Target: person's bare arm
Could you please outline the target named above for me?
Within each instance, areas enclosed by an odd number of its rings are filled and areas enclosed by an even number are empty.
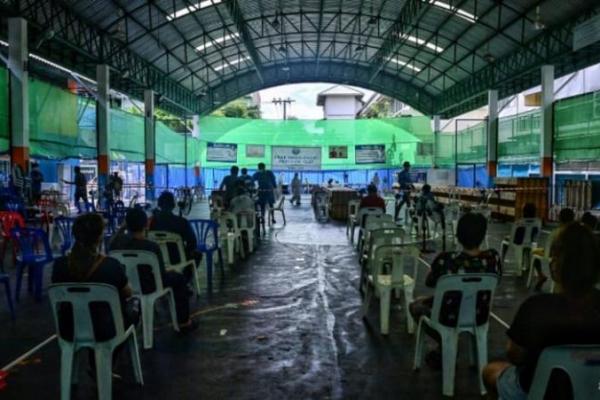
[[[513,340],[509,339],[507,345],[507,357],[510,362],[515,365],[522,365],[524,361],[525,353],[525,349],[512,341]]]

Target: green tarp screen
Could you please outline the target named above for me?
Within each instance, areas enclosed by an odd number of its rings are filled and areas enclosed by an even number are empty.
[[[539,159],[540,147],[540,110],[536,110],[512,116],[499,119],[498,146],[498,157],[500,162],[523,162],[535,161]]]
[[[557,101],[554,105],[554,153],[556,162],[581,161],[600,161],[600,91],[587,94]]]
[[[0,67],[0,153],[8,152],[9,146],[9,121],[8,117],[9,107],[9,100],[8,95],[9,91],[8,86],[8,73],[7,69]]]
[[[430,146],[427,154],[423,154],[422,160],[431,159],[433,138],[428,117],[421,117],[413,122],[410,118],[386,119],[333,120],[260,120],[214,117],[205,117],[200,119],[200,136],[203,167],[214,168],[228,168],[231,164],[206,160],[207,142],[237,144],[237,165],[253,168],[260,162],[271,165],[271,146],[321,147],[321,169],[326,170],[382,168],[383,167],[398,167],[406,160],[416,165],[418,149],[423,147],[424,137]],[[385,145],[386,157],[386,164],[355,164],[355,145],[377,145]],[[347,158],[330,158],[330,146],[347,146]],[[264,146],[264,155],[256,157],[248,156],[246,147],[252,145]],[[414,129],[414,134],[406,129]]]
[[[455,162],[455,134],[446,132],[440,132],[436,135],[435,142],[435,162],[438,167],[450,167],[454,166]]]

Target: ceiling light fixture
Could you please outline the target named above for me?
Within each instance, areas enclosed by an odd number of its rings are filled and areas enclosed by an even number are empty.
[[[536,13],[534,23],[534,29],[539,31],[545,29],[545,24],[542,22],[540,12],[540,6],[537,6],[536,9]]]
[[[166,19],[169,21],[180,18],[184,16],[202,9],[212,6],[216,5],[222,2],[224,0],[204,0],[195,4],[191,4],[166,16]]]

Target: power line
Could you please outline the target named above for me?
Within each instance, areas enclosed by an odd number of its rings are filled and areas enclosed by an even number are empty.
[[[288,97],[287,99],[277,98],[273,98],[272,102],[274,105],[278,105],[282,104],[283,106],[283,120],[287,120],[287,106],[296,101]]]

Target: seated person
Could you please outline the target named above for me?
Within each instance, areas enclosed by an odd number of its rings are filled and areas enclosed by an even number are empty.
[[[502,261],[505,257],[511,240],[513,240],[513,243],[520,245],[525,239],[525,227],[520,227],[516,230],[514,239],[509,237],[510,236],[505,236],[501,246]],[[514,223],[519,224],[526,220],[531,220],[536,218],[537,212],[536,206],[532,203],[526,203],[523,208],[522,218]],[[534,241],[538,234],[537,230],[533,229],[531,234],[532,236],[529,240]]]
[[[375,208],[381,208],[385,214],[386,210],[386,207],[384,199],[378,195],[378,190],[376,186],[370,183],[367,188],[367,196],[363,197],[360,202],[359,209],[372,207]]]
[[[501,275],[501,262],[498,254],[494,249],[481,250],[480,247],[485,238],[487,227],[487,221],[483,215],[475,213],[468,213],[459,218],[456,235],[459,242],[463,246],[463,251],[445,252],[438,255],[433,262],[425,283],[428,287],[435,288],[439,278],[444,275],[462,273],[491,273]],[[430,316],[433,304],[433,296],[416,298],[410,305],[409,310],[417,325],[421,316]],[[426,363],[436,369],[441,368],[441,351],[439,349],[426,355]],[[436,331],[430,328],[426,327],[424,331],[440,345],[440,338]],[[458,303],[459,300],[447,294],[448,301]]]
[[[596,217],[591,213],[588,211],[582,215],[581,219],[581,223],[586,226],[593,231],[597,230],[598,221],[597,217]]]
[[[600,336],[600,291],[595,288],[600,276],[600,251],[591,232],[580,223],[571,223],[560,230],[551,248],[551,274],[559,289],[558,293],[538,294],[530,297],[521,304],[507,333],[508,339],[507,355],[508,361],[498,361],[488,364],[483,371],[483,379],[490,393],[506,400],[527,399],[538,359],[544,349],[550,346],[569,344],[597,344]],[[557,399],[573,398],[570,385],[564,382],[565,375],[561,373],[552,377],[545,398],[549,398],[548,394]],[[595,386],[598,382],[589,382]]]
[[[110,245],[110,250],[143,250],[156,254],[159,264],[163,286],[172,288],[174,296],[177,318],[181,333],[186,333],[190,332],[198,327],[198,323],[190,319],[190,314],[189,297],[187,285],[188,281],[184,275],[173,271],[167,271],[165,265],[160,248],[156,243],[146,239],[145,234],[147,223],[147,217],[145,212],[140,209],[132,209],[127,212],[125,220],[126,233],[124,229],[119,230]],[[154,279],[149,269],[140,269],[140,283],[143,294],[151,293],[156,290]]]
[[[256,210],[256,204],[254,200],[250,197],[245,187],[240,183],[237,188],[237,193],[235,197],[230,201],[229,211],[235,214],[242,212],[248,212],[254,214]],[[247,220],[247,226],[253,225],[251,220]],[[253,217],[247,216],[248,219]],[[239,217],[237,222],[240,222]]]
[[[236,166],[232,166],[230,170],[230,175],[225,176],[222,181],[219,187],[219,191],[225,191],[224,200],[225,206],[228,206],[230,200],[235,196],[235,192],[239,178],[238,177],[239,168]]]
[[[159,209],[155,210],[149,226],[151,231],[164,231],[174,233],[180,235],[183,241],[186,256],[188,260],[195,260],[197,264],[201,261],[201,253],[197,252],[197,242],[195,234],[189,222],[185,218],[172,214],[175,207],[175,200],[174,195],[170,192],[164,190],[159,197],[157,202]],[[173,260],[177,259],[176,249],[169,248],[169,257]]]
[[[52,283],[104,283],[117,289],[123,315],[114,318],[122,318],[125,330],[131,325],[136,325],[139,320],[139,303],[137,308],[127,306],[128,301],[132,300],[132,291],[123,267],[116,259],[102,255],[98,251],[104,233],[104,220],[100,214],[90,213],[81,215],[75,219],[72,228],[74,243],[69,255],[57,258],[54,262],[51,279]],[[113,321],[113,316],[107,303],[90,304],[91,315],[94,325],[94,331],[95,339],[100,342],[112,339],[116,334]],[[59,310],[58,316],[60,336],[67,340],[72,340],[74,333],[74,323],[72,311],[70,305],[65,304]],[[90,350],[90,369],[95,370],[94,352]],[[114,353],[113,360],[123,348],[123,344]]]
[[[574,211],[569,208],[562,208],[559,214],[559,226],[551,232],[546,240],[551,244],[555,238],[562,227],[563,227],[574,221],[575,217]],[[537,274],[538,283],[536,283],[535,290],[540,291],[543,284],[547,281],[547,277],[543,274],[540,263],[537,262],[533,264]],[[532,250],[532,255],[544,256],[544,248],[539,248],[539,247]]]

